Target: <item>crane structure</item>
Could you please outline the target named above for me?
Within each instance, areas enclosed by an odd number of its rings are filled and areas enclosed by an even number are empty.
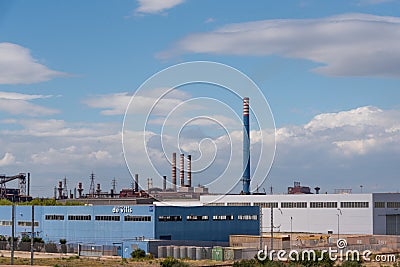
[[[26,196],[26,174],[24,173],[20,173],[17,175],[12,176],[0,175],[0,199],[4,199],[7,198],[7,190],[6,183],[10,182],[17,179],[19,180],[18,185],[19,183],[19,195],[24,196]]]

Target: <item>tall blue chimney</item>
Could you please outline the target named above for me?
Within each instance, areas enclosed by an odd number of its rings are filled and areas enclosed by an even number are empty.
[[[250,98],[246,97],[243,100],[243,180],[243,194],[250,194],[250,141],[249,120],[249,99]]]

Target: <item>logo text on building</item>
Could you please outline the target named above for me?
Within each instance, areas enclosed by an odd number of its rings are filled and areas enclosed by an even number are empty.
[[[132,213],[133,211],[131,207],[127,206],[115,206],[117,207],[113,207],[112,212],[115,213]]]

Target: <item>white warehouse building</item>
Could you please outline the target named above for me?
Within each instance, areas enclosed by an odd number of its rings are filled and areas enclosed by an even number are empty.
[[[357,234],[400,235],[400,193],[365,193],[363,194],[297,194],[275,195],[207,195],[201,196],[200,201],[201,205],[252,206],[257,205],[261,207],[262,219],[262,228],[263,232],[270,232],[271,228],[271,205],[273,208],[273,216],[274,232],[300,232],[315,233],[348,234]]]

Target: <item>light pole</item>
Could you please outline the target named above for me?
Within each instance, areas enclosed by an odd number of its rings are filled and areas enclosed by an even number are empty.
[[[291,215],[290,220],[290,249],[292,249],[292,231],[293,233],[292,226],[293,218]]]
[[[337,211],[340,213],[337,213],[337,238],[339,241],[340,235],[340,215],[342,215],[342,212],[340,208],[337,208]]]

